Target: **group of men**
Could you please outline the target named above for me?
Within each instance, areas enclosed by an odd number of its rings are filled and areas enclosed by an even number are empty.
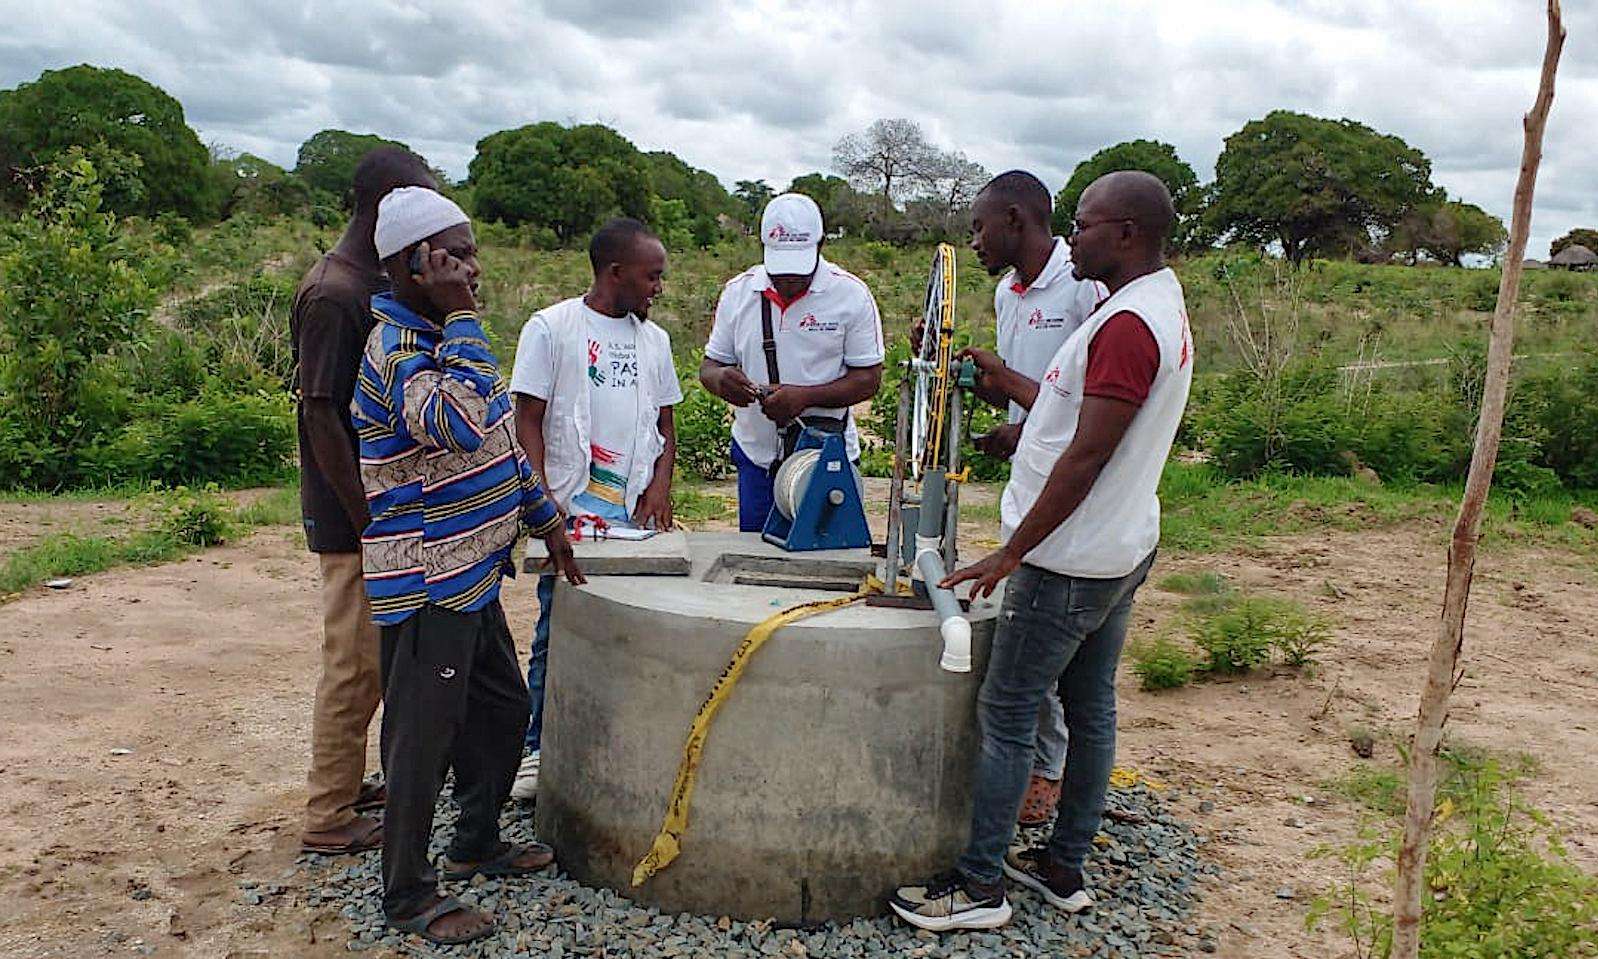
[[[522,328],[509,381],[502,377],[477,314],[480,268],[470,222],[418,158],[399,148],[378,148],[354,171],[354,214],[339,243],[306,274],[293,306],[305,531],[323,570],[323,674],[316,690],[304,849],[333,855],[382,848],[383,908],[389,924],[439,943],[465,942],[493,932],[493,918],[438,891],[438,872],[448,879],[533,874],[554,860],[547,846],[502,843],[497,819],[505,799],[536,794],[555,576],[583,583],[567,531],[575,524],[669,528],[676,447],[673,407],[683,399],[668,333],[648,318],[667,271],[667,250],[642,222],[620,217],[601,226],[588,245],[593,278],[586,292],[536,312]],[[1152,562],[1159,521],[1154,488],[1186,398],[1193,356],[1178,284],[1160,257],[1174,215],[1166,189],[1146,174],[1112,174],[1084,192],[1071,238],[1051,236],[1049,191],[1032,175],[1014,170],[991,181],[972,206],[972,246],[987,271],[1002,276],[995,294],[998,352],[974,350],[980,398],[1008,409],[1007,423],[977,441],[986,452],[1014,460],[1002,505],[1004,548],[946,580],[985,594],[1010,578],[978,709],[982,735],[970,845],[954,870],[893,893],[888,904],[908,922],[933,930],[994,927],[1009,919],[1004,874],[1070,911],[1088,905],[1080,869],[1098,825],[1114,752],[1114,676],[1133,595]],[[733,406],[740,529],[760,530],[772,506],[772,479],[801,425],[844,434],[851,459],[860,452],[850,408],[877,393],[885,354],[881,317],[867,284],[822,256],[826,228],[811,198],[789,193],[770,200],[762,216],[763,262],[729,280],[720,296],[698,381]],[[543,538],[551,563],[536,585],[539,610],[524,680],[498,594],[521,531]],[[436,800],[451,770],[460,818],[438,871],[427,856]],[[367,729],[380,699],[383,786],[364,780]],[[1045,823],[1059,809],[1047,848],[1007,850],[1017,825]]]

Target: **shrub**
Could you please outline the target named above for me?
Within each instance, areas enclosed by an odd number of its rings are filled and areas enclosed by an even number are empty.
[[[1284,608],[1275,624],[1270,636],[1270,643],[1286,665],[1294,667],[1307,667],[1315,665],[1317,653],[1331,642],[1331,631],[1325,622],[1297,608]]]
[[[1207,670],[1219,673],[1243,673],[1268,661],[1271,645],[1271,636],[1268,630],[1271,611],[1265,601],[1255,598],[1246,598],[1221,611],[1194,619],[1188,623],[1189,634],[1194,643],[1208,655]]]
[[[213,387],[191,400],[175,403],[157,399],[149,401],[121,434],[84,453],[84,474],[98,483],[109,483],[136,480],[154,480],[175,485],[212,481],[233,484],[271,481],[279,476],[291,464],[295,446],[293,409],[287,395],[266,393],[230,394]]]
[[[1148,642],[1134,644],[1130,650],[1134,673],[1140,678],[1142,689],[1151,690],[1175,688],[1188,684],[1200,665],[1190,653],[1169,638],[1162,636]]]
[[[19,448],[0,455],[0,486],[58,487],[74,481],[75,451],[85,442],[115,427],[115,422],[96,419],[91,413],[116,408],[100,393],[114,382],[112,354],[137,339],[157,295],[148,278],[150,251],[134,249],[116,216],[102,211],[102,186],[93,164],[81,154],[68,154],[67,161],[51,170],[28,215],[12,227],[13,239],[0,259],[0,392],[5,412],[0,432]]]
[[[683,401],[674,408],[677,445],[677,467],[705,480],[717,480],[729,475],[732,469],[730,453],[732,412],[730,405],[704,388],[697,380],[697,374],[702,358],[696,351],[681,368],[687,373],[682,380]]]
[[[878,240],[871,240],[860,245],[859,254],[873,267],[879,269],[885,269],[893,263],[897,256],[897,252],[891,244]]]
[[[186,546],[205,547],[223,544],[235,535],[239,525],[235,508],[214,483],[193,489],[183,486],[152,492],[150,502],[156,520],[154,531]]]
[[[1188,632],[1194,643],[1208,655],[1207,669],[1220,673],[1243,673],[1268,661],[1274,649],[1288,666],[1304,666],[1313,664],[1316,652],[1330,642],[1331,637],[1328,625],[1295,602],[1282,598],[1221,593],[1215,597],[1195,597],[1196,611],[1188,624]]]
[[[1558,834],[1544,816],[1511,791],[1511,778],[1493,761],[1465,763],[1445,752],[1442,759],[1453,765],[1452,788],[1441,790],[1427,857],[1419,954],[1426,959],[1496,959],[1507,956],[1582,959],[1598,956],[1598,881],[1572,862]],[[1390,914],[1377,911],[1361,884],[1377,860],[1395,861],[1403,833],[1397,823],[1362,828],[1360,840],[1335,852],[1354,877],[1317,899],[1306,920],[1311,929],[1328,915],[1335,915],[1362,955],[1385,957],[1391,955],[1393,930]],[[1383,810],[1397,815],[1402,804],[1388,799]],[[1387,794],[1389,783],[1382,782],[1377,794]],[[1382,876],[1384,886],[1391,888],[1391,876]]]

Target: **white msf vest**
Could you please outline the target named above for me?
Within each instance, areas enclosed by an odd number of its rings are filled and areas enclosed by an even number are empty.
[[[544,423],[546,488],[561,511],[570,513],[572,498],[588,486],[591,463],[591,390],[587,373],[588,328],[576,311],[557,308],[536,314],[533,321],[547,324],[556,363],[553,394],[546,406]],[[658,430],[659,402],[653,371],[663,350],[669,354],[669,336],[657,324],[647,320],[638,325],[636,338],[638,365],[637,441],[627,482],[626,509],[632,515],[637,499],[653,477],[656,461],[664,449],[664,438]]]
[[[1090,344],[1108,319],[1124,311],[1137,315],[1152,333],[1160,351],[1160,365],[1147,398],[1088,493],[1072,514],[1023,558],[1025,562],[1064,575],[1095,578],[1117,578],[1131,573],[1158,543],[1160,515],[1157,487],[1186,404],[1192,379],[1194,353],[1181,286],[1173,271],[1168,268],[1138,278],[1111,295],[1059,349],[1043,374],[1037,398],[1024,424],[1001,503],[1002,538],[1007,542],[1036,501],[1057,461],[1074,438],[1080,413]]]

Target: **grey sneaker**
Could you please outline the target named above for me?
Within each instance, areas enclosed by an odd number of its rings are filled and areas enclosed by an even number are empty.
[[[890,898],[889,905],[900,918],[916,927],[936,932],[970,929],[989,929],[1004,926],[1011,917],[1011,908],[1005,896],[1002,880],[987,887],[974,883],[955,869],[941,874],[922,884],[899,887]]]
[[[1068,913],[1077,913],[1091,906],[1093,901],[1084,888],[1080,870],[1070,870],[1056,864],[1042,847],[1030,848],[1014,846],[1007,852],[1003,865],[1005,875],[1040,894],[1051,905]]]
[[[534,751],[524,756],[514,780],[511,791],[511,797],[516,800],[527,801],[536,798],[540,771],[540,752]]]

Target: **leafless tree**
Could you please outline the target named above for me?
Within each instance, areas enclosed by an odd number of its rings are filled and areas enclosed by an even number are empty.
[[[864,132],[845,135],[834,147],[833,166],[863,192],[878,194],[891,203],[909,196],[924,179],[936,152],[928,142],[919,124],[906,119],[877,119]]]

